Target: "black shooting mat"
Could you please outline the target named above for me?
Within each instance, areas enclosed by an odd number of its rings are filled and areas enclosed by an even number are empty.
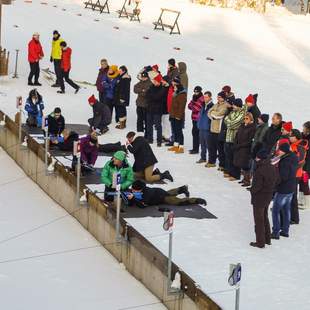
[[[84,135],[89,133],[89,127],[88,125],[78,124],[66,124],[65,127],[71,131],[74,131],[80,135]],[[29,126],[25,124],[22,125],[23,129],[29,134],[35,134],[35,135],[39,134],[43,134],[43,132],[42,128],[32,127]]]

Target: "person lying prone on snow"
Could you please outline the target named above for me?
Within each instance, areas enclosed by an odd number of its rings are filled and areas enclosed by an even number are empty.
[[[145,182],[138,180],[132,183],[131,192],[126,195],[129,205],[135,205],[140,208],[144,208],[148,206],[152,206],[165,204],[170,205],[182,206],[198,204],[205,205],[207,204],[206,200],[199,198],[190,198],[190,194],[186,185],[167,191],[157,187],[147,187]],[[186,195],[185,198],[176,197],[182,194]]]

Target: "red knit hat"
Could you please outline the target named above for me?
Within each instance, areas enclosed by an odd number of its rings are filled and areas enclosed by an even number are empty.
[[[160,74],[158,74],[154,79],[156,82],[161,83],[163,78],[162,79],[162,75]]]
[[[293,128],[292,122],[290,121],[288,122],[284,122],[282,126],[283,129],[288,132],[291,132]]]
[[[93,95],[89,97],[88,100],[89,104],[95,104],[96,103],[96,99],[94,95]]]
[[[160,67],[156,64],[152,66],[152,69],[157,72],[158,72],[159,68]]]
[[[255,102],[254,96],[251,94],[249,94],[245,100],[245,102],[249,103],[254,104]]]
[[[222,89],[222,91],[229,93],[231,92],[231,87],[229,85],[225,85]]]

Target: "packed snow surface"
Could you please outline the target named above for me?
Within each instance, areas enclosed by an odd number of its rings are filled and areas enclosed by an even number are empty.
[[[223,85],[231,85],[237,97],[245,98],[249,93],[258,92],[258,105],[263,113],[281,112],[285,120],[292,120],[295,127],[299,128],[310,116],[309,94],[310,78],[310,16],[296,16],[281,8],[269,8],[265,17],[249,10],[235,11],[231,9],[212,8],[177,0],[143,1],[142,5],[141,24],[117,18],[116,10],[122,8],[121,0],[110,1],[111,15],[101,14],[84,8],[81,0],[50,1],[45,5],[36,0],[29,3],[19,0],[9,7],[4,8],[3,44],[11,51],[11,73],[14,68],[14,49],[20,49],[19,68],[19,80],[9,78],[0,80],[0,109],[11,115],[15,113],[15,99],[17,95],[27,96],[29,89],[26,85],[28,70],[26,46],[33,32],[39,31],[46,56],[41,63],[42,68],[51,67],[49,59],[52,30],[57,29],[73,49],[72,76],[76,80],[94,82],[100,58],[107,58],[110,64],[127,65],[135,83],[135,76],[142,66],[157,63],[165,73],[167,60],[173,57],[188,64],[190,98],[193,87],[200,84],[204,90],[210,90],[216,95]],[[291,227],[290,239],[276,241],[264,250],[249,248],[249,242],[254,240],[254,229],[249,193],[236,184],[227,181],[214,169],[208,169],[196,164],[197,156],[169,154],[164,148],[154,148],[161,170],[169,168],[176,181],[165,188],[188,184],[193,195],[207,198],[209,211],[217,216],[218,220],[198,220],[179,218],[175,221],[173,257],[175,262],[192,277],[217,302],[225,309],[234,309],[234,293],[227,284],[229,263],[241,262],[243,269],[241,288],[241,310],[286,310],[291,309],[310,310],[309,287],[310,269],[308,265],[310,255],[308,223],[310,219],[310,212],[301,210],[301,225]],[[89,86],[76,95],[68,86],[66,95],[58,95],[42,77],[43,86],[39,89],[43,95],[47,112],[60,105],[68,123],[86,123],[91,112],[86,99],[97,90]],[[158,18],[160,7],[182,10],[180,24],[182,35],[170,35],[166,32],[154,31],[152,23]],[[154,218],[130,219],[130,223],[145,235],[161,234],[162,219]],[[101,138],[101,142],[124,141],[125,131],[117,132],[113,125],[110,132]],[[189,112],[186,119],[185,142],[186,151],[191,147],[191,123]],[[166,254],[168,247],[167,236],[149,240]],[[135,98],[132,93],[128,129],[135,129]],[[18,197],[37,199],[31,192],[33,186],[29,186],[29,192]],[[86,292],[92,293],[88,286],[93,279],[89,275],[89,281],[82,281]],[[29,276],[21,277],[22,282],[37,276],[33,271]],[[49,251],[53,243],[45,241],[42,247]],[[28,246],[34,242],[33,235],[28,235]],[[99,250],[95,249],[79,254],[79,257]],[[8,230],[11,225],[1,226],[1,230]],[[32,222],[34,216],[26,211]],[[16,272],[14,264],[8,266]],[[26,262],[33,269],[32,262]],[[207,56],[215,61],[207,61]],[[93,275],[97,280],[98,272]],[[63,261],[63,257],[54,258]],[[14,190],[23,191],[22,187]],[[14,251],[21,250],[15,246]],[[51,292],[48,297],[52,301]],[[9,294],[3,294],[6,299]]]

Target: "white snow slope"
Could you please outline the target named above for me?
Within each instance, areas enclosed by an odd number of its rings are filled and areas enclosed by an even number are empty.
[[[51,199],[36,185],[31,181],[8,155],[0,147],[0,198],[0,276],[1,304],[3,309],[17,310],[26,309],[61,309],[65,310],[74,309],[98,309],[117,310],[145,304],[144,309],[166,309],[142,284],[131,276],[88,232],[83,229],[77,221]]]
[[[158,63],[164,72],[167,59],[173,57],[188,64],[191,91],[195,85],[200,85],[216,94],[224,84],[230,84],[237,96],[244,98],[250,92],[259,92],[258,105],[264,113],[282,112],[285,120],[291,120],[297,128],[310,117],[310,107],[308,103],[310,78],[310,16],[295,16],[280,8],[270,8],[264,17],[247,10],[239,12],[229,9],[209,8],[178,0],[143,1],[142,24],[118,18],[115,12],[122,4],[120,0],[111,1],[111,15],[101,14],[84,9],[81,0],[47,1],[48,5],[40,4],[40,0],[34,0],[31,4],[16,0],[14,5],[4,8],[4,45],[12,51],[16,48],[22,50],[19,65],[20,80],[14,80],[10,78],[0,80],[0,108],[11,115],[15,112],[15,96],[20,95],[26,97],[29,88],[25,86],[28,70],[26,46],[33,32],[39,31],[46,55],[41,67],[52,67],[49,61],[51,33],[54,29],[59,30],[73,50],[72,78],[94,82],[100,58],[106,58],[112,63],[128,65],[134,84],[136,75],[141,66]],[[241,310],[286,310],[291,309],[310,310],[309,291],[310,270],[307,265],[310,258],[308,225],[310,212],[301,211],[301,225],[292,227],[290,239],[274,241],[272,246],[262,250],[250,248],[248,244],[255,238],[249,193],[237,185],[224,180],[219,172],[195,164],[196,156],[168,154],[165,148],[154,148],[161,169],[170,169],[176,181],[166,188],[189,183],[192,194],[207,198],[209,210],[217,216],[218,220],[207,220],[177,219],[175,228],[174,261],[194,278],[201,287],[225,309],[233,309],[234,292],[216,293],[228,289],[227,279],[229,263],[242,262],[243,274],[241,289]],[[44,84],[41,89],[48,112],[58,105],[62,107],[68,122],[86,123],[91,112],[87,103],[88,96],[95,92],[95,88],[84,89],[76,96],[69,87],[66,95],[57,95],[42,78]],[[180,23],[182,36],[170,36],[167,32],[153,31],[151,22],[156,20],[162,6],[182,10]],[[144,218],[129,220],[144,235],[161,234],[162,219]],[[114,129],[102,138],[102,142],[124,140],[125,132],[118,132]],[[135,98],[133,94],[129,115],[128,129],[135,129]],[[188,112],[185,136],[185,145],[188,150],[191,146],[191,126]],[[162,252],[167,253],[167,237],[151,240]],[[207,61],[206,57],[214,58],[215,62]],[[151,38],[145,41],[144,36]]]

